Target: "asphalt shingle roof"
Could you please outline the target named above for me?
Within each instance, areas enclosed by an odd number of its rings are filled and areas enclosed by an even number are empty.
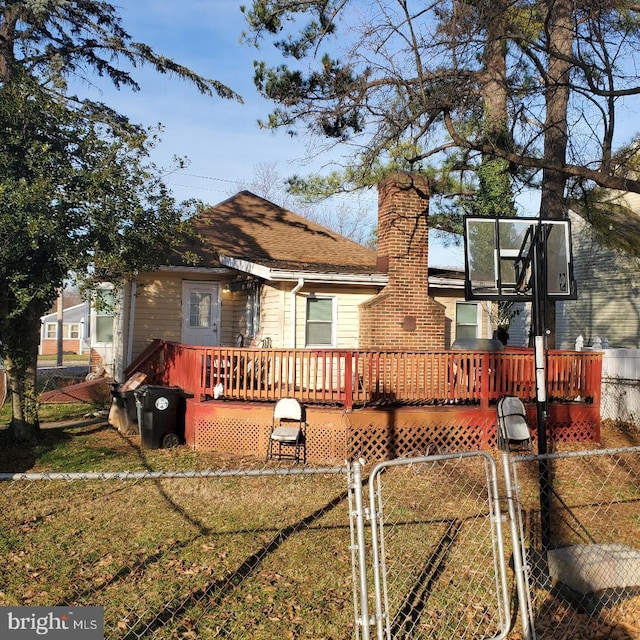
[[[192,246],[191,249],[201,256],[203,266],[220,266],[214,256],[225,256],[249,261],[275,269],[304,270],[330,272],[371,273],[376,271],[376,252],[256,195],[248,191],[242,191],[232,197],[199,213],[194,220],[194,227],[205,243],[203,247]]]

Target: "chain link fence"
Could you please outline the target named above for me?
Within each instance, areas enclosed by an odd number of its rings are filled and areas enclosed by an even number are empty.
[[[556,453],[544,455],[515,457],[510,461],[511,481],[507,469],[507,483],[512,481],[516,491],[519,536],[522,542],[521,557],[528,569],[532,607],[532,623],[539,639],[575,638],[613,638],[631,640],[640,638],[640,447]],[[541,505],[548,505],[548,518],[541,514]],[[545,476],[550,482],[540,482]]]
[[[366,484],[369,500],[359,512],[362,530],[366,519],[371,521],[370,535],[360,534],[360,544],[367,547],[371,568],[360,590],[360,622],[363,638],[505,638],[510,626],[510,595],[513,585],[507,576],[505,561],[507,550],[503,538],[495,463],[488,454],[478,453],[436,455],[382,463],[373,468]],[[361,489],[357,464],[355,470],[355,491]]]
[[[422,638],[597,639],[640,640],[640,447],[555,453],[544,456],[473,452],[409,457],[379,464],[316,468],[266,466],[261,461],[246,461],[246,468],[172,472],[150,471],[89,473],[0,473],[0,508],[4,517],[0,533],[0,606],[104,606],[106,639],[325,638]],[[549,530],[545,536],[540,510],[540,463],[544,463],[551,481]],[[103,449],[93,448],[91,465]],[[588,567],[584,574],[576,572],[581,563]],[[179,452],[166,458],[178,462]]]
[[[350,638],[353,629],[352,576],[348,545],[349,521],[344,467],[323,469],[272,469],[178,473],[145,472],[135,473],[25,474],[3,475],[0,503],[4,523],[0,529],[0,562],[2,566],[0,605],[34,605],[53,606],[88,605],[104,606],[106,639],[164,638],[285,638],[289,637]]]
[[[358,541],[360,574],[358,623],[363,639],[428,638],[599,639],[640,640],[640,446],[534,455],[468,453],[439,455],[382,463],[374,468],[368,480],[358,480],[358,464],[353,485],[366,496],[356,508],[361,530]],[[497,480],[495,472],[496,465],[502,469]]]

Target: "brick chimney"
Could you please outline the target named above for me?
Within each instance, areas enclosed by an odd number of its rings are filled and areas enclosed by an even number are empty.
[[[445,322],[444,307],[428,295],[428,241],[429,185],[426,176],[410,173],[398,173],[388,175],[378,184],[378,269],[389,274],[388,284],[380,293],[360,307],[360,349],[440,350],[444,348]]]

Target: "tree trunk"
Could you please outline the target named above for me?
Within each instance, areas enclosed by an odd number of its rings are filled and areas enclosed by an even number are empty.
[[[485,130],[490,142],[498,146],[504,146],[506,140],[508,116],[507,67],[506,59],[507,45],[505,16],[508,8],[507,4],[501,1],[495,1],[485,6],[481,14],[482,26],[486,32],[486,42],[483,54],[483,67],[481,88],[484,105]]]
[[[5,367],[7,375],[8,393],[12,408],[12,417],[9,428],[11,436],[16,441],[30,442],[36,440],[39,434],[38,403],[36,388],[37,370],[37,355],[30,367],[17,367],[9,355],[5,360]]]
[[[566,158],[568,139],[568,129],[567,116],[570,90],[569,86],[573,40],[572,0],[548,0],[547,42],[548,68],[545,80],[546,86],[545,92],[546,114],[544,133],[544,160],[557,166],[566,164]],[[543,172],[541,203],[541,218],[560,219],[564,217],[564,199],[567,176],[564,172],[546,168]]]
[[[11,79],[12,73],[12,68],[15,61],[13,50],[13,45],[15,37],[15,30],[19,8],[17,5],[9,5],[4,2],[4,7],[1,12],[0,17],[0,81],[6,83]]]
[[[572,2],[568,0],[547,0],[548,18],[546,23],[548,64],[545,95],[546,115],[544,134],[544,160],[558,167],[566,164],[568,133],[567,115],[569,100],[569,86],[573,40]],[[564,172],[546,168],[543,172],[541,196],[540,217],[544,219],[560,219],[564,217],[565,192],[567,176]],[[555,347],[555,304],[549,301],[546,305],[545,323],[548,333],[548,344],[550,348]]]
[[[39,301],[33,301],[19,319],[9,318],[7,310],[3,308],[0,336],[3,343],[4,362],[7,378],[8,395],[7,401],[11,403],[12,417],[9,427],[10,436],[17,441],[33,441],[39,434],[37,383],[37,364],[40,329],[40,318],[45,308]],[[6,307],[6,299],[0,298],[0,306]]]
[[[503,0],[497,0],[491,3],[479,3],[482,29],[486,38],[483,54],[483,70],[480,77],[481,85],[480,89],[484,107],[484,134],[485,142],[495,149],[511,151],[513,143],[508,126],[507,40],[506,17],[509,8]],[[477,172],[478,192],[475,201],[474,212],[480,215],[501,216],[514,216],[516,212],[515,208],[512,181],[507,161],[489,154],[483,154],[482,160]]]

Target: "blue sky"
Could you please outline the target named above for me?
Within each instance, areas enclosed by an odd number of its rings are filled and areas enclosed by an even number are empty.
[[[238,183],[250,183],[257,165],[275,163],[281,176],[328,171],[339,156],[337,152],[332,156],[319,155],[310,161],[305,137],[292,138],[284,133],[261,130],[256,120],[266,117],[272,108],[271,104],[261,99],[253,86],[253,60],[268,57],[267,43],[260,52],[238,41],[244,26],[244,17],[239,8],[241,3],[230,0],[184,0],[179,4],[165,0],[135,0],[121,6],[120,13],[124,27],[134,40],[151,45],[157,52],[172,58],[203,76],[215,79],[229,86],[244,98],[245,103],[201,96],[193,86],[179,79],[160,75],[149,69],[137,69],[132,72],[142,89],[137,94],[125,88],[117,92],[105,79],[99,79],[91,90],[93,96],[126,114],[133,121],[149,127],[162,122],[161,142],[154,152],[154,160],[163,167],[170,167],[174,156],[187,157],[190,163],[187,169],[167,176],[167,182],[177,199],[197,198],[213,205],[236,191]],[[433,266],[463,266],[461,249],[442,247],[431,242],[429,263]],[[370,210],[375,220],[376,192],[371,190],[359,195],[359,204]],[[357,206],[351,195],[350,206]]]
[[[178,199],[195,196],[214,203],[227,197],[235,182],[250,179],[256,163],[277,161],[283,174],[292,162],[299,166],[304,153],[304,147],[300,141],[293,141],[283,134],[259,130],[256,119],[268,113],[268,104],[257,95],[252,83],[254,50],[238,43],[244,20],[237,3],[229,0],[184,0],[178,4],[161,0],[136,0],[121,8],[122,24],[134,40],[149,44],[158,52],[184,64],[203,76],[219,80],[243,96],[245,104],[214,97],[201,96],[191,84],[173,77],[160,75],[150,69],[137,69],[132,72],[142,89],[136,94],[127,89],[116,91],[106,82],[100,84],[104,100],[128,115],[133,121],[148,125],[163,124],[162,142],[155,155],[160,164],[170,165],[173,155],[187,156],[192,163],[183,175],[169,178]],[[208,179],[194,179],[195,174]]]
[[[213,205],[234,193],[239,185],[251,183],[257,165],[275,163],[281,176],[329,171],[339,158],[337,150],[330,156],[321,154],[309,160],[308,141],[302,136],[291,138],[285,133],[258,129],[257,119],[267,117],[273,106],[258,95],[253,84],[253,59],[267,59],[271,51],[267,41],[260,51],[239,43],[240,35],[245,26],[240,4],[250,4],[250,0],[183,0],[179,4],[165,0],[130,0],[119,9],[124,27],[134,40],[149,44],[157,51],[189,67],[201,75],[221,81],[243,96],[245,103],[201,96],[193,86],[178,79],[160,75],[150,69],[137,69],[132,73],[142,88],[137,94],[125,89],[117,91],[104,79],[97,81],[92,95],[129,116],[132,121],[148,126],[160,123],[164,126],[161,143],[154,152],[154,160],[163,167],[170,167],[174,156],[187,157],[191,163],[186,169],[167,176],[166,180],[178,200],[196,198]],[[432,240],[430,248],[430,266],[463,266],[462,249],[442,246]],[[373,189],[362,193],[355,202],[355,196],[345,199],[348,206],[365,208],[371,212],[370,220],[375,220],[376,194]],[[630,136],[629,129],[636,131],[636,114],[634,110],[620,114],[630,122],[622,133]],[[536,213],[538,194],[534,194],[534,200],[520,203],[527,210]]]

